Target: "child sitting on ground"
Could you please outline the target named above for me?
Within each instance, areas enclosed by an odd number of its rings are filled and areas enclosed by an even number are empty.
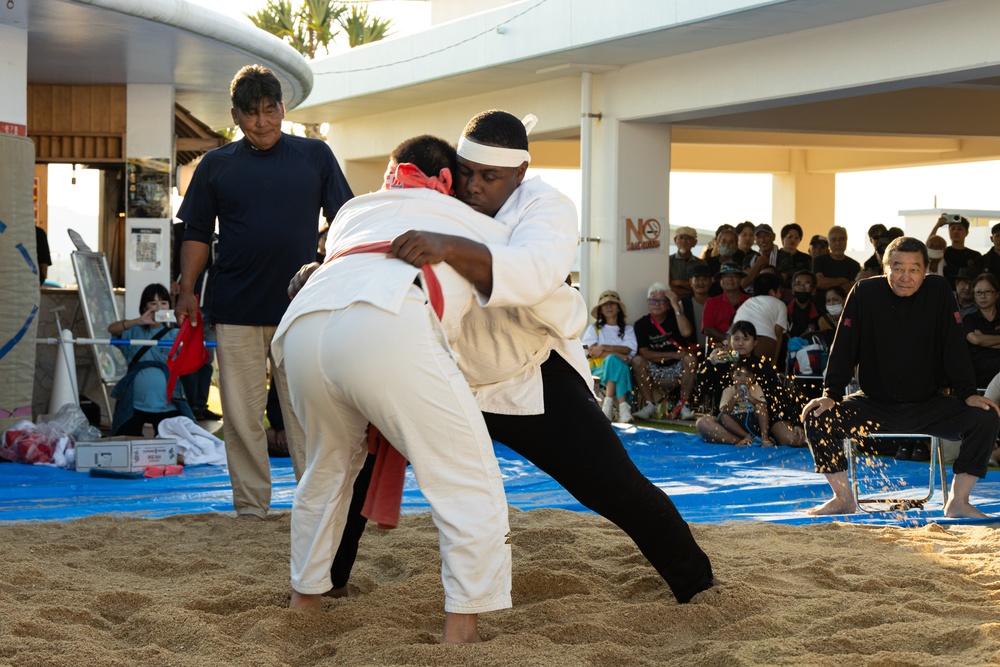
[[[737,438],[736,446],[747,446],[752,444],[754,438],[759,438],[762,446],[773,446],[769,433],[769,414],[763,390],[756,382],[753,367],[745,359],[734,362],[731,372],[731,384],[723,390],[720,405],[719,423],[730,433]]]

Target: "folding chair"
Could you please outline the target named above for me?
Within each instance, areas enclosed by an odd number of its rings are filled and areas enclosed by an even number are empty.
[[[845,439],[845,446],[848,458],[848,466],[853,496],[859,510],[871,513],[895,511],[906,511],[910,509],[920,509],[933,496],[936,472],[939,468],[943,497],[946,501],[948,494],[948,487],[945,464],[940,449],[940,443],[937,437],[922,434],[904,433],[874,433],[867,436],[873,438],[930,438],[929,480],[927,494],[920,498],[909,498],[887,497],[886,492],[862,497],[860,493],[856,464],[858,441],[852,438]],[[865,505],[883,504],[884,508],[870,509]]]

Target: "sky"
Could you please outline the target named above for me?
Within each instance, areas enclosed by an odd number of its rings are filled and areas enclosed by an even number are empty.
[[[835,223],[847,227],[849,235],[848,254],[863,260],[873,251],[865,238],[867,227],[878,222],[891,226],[904,226],[899,210],[944,208],[1000,210],[1000,161],[984,162],[841,174],[836,177]],[[723,223],[735,224],[744,220],[771,223],[771,175],[675,173],[671,174],[669,215],[671,226],[688,225],[711,231]],[[73,248],[66,233],[66,227],[75,227],[93,247],[97,247],[98,172],[77,169],[77,185],[71,185],[72,171],[70,165],[51,165],[49,169],[49,239],[54,263],[49,277],[62,284],[75,282],[68,257]],[[396,37],[425,28],[430,24],[429,3],[418,0],[377,0],[369,3],[372,12],[394,19]],[[253,12],[266,4],[266,0],[187,0],[246,21],[245,13]],[[578,170],[536,170],[543,178],[562,190],[579,205],[581,188]]]

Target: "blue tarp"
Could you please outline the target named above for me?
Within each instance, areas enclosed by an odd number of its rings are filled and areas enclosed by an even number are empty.
[[[685,518],[691,522],[760,521],[800,524],[835,520],[884,525],[915,525],[959,522],[942,516],[941,484],[924,510],[818,518],[808,517],[804,511],[830,495],[823,477],[812,472],[812,458],[807,449],[741,447],[708,444],[691,434],[621,426],[618,431],[636,465],[671,497]],[[7,463],[0,465],[0,521],[67,520],[104,513],[141,517],[159,517],[177,514],[232,511],[230,480],[225,467],[189,466],[181,476],[136,480],[92,478],[87,474],[41,466]],[[546,475],[511,450],[499,444],[495,446],[510,504],[524,510],[551,507],[583,512],[585,509]],[[861,489],[873,491],[886,487],[898,490],[897,497],[923,496],[927,491],[928,464],[866,458],[861,470]],[[272,509],[290,510],[295,482],[289,459],[271,459],[273,488]],[[974,488],[973,503],[986,513],[1000,515],[1000,471],[993,471]],[[426,511],[428,507],[409,470],[404,495],[404,512]],[[994,520],[960,520],[964,523],[986,523]]]

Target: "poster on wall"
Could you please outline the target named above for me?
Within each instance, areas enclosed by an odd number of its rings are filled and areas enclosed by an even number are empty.
[[[126,248],[128,267],[129,271],[156,271],[167,262],[167,244],[161,229],[157,227],[147,226],[138,226],[130,225]]]
[[[665,247],[661,240],[667,238],[667,231],[666,216],[652,217],[626,216],[621,219],[621,229],[624,237],[620,246],[624,252],[649,251],[662,251]]]
[[[126,218],[170,218],[170,158],[129,158],[126,166],[128,187],[127,192],[127,207]]]

